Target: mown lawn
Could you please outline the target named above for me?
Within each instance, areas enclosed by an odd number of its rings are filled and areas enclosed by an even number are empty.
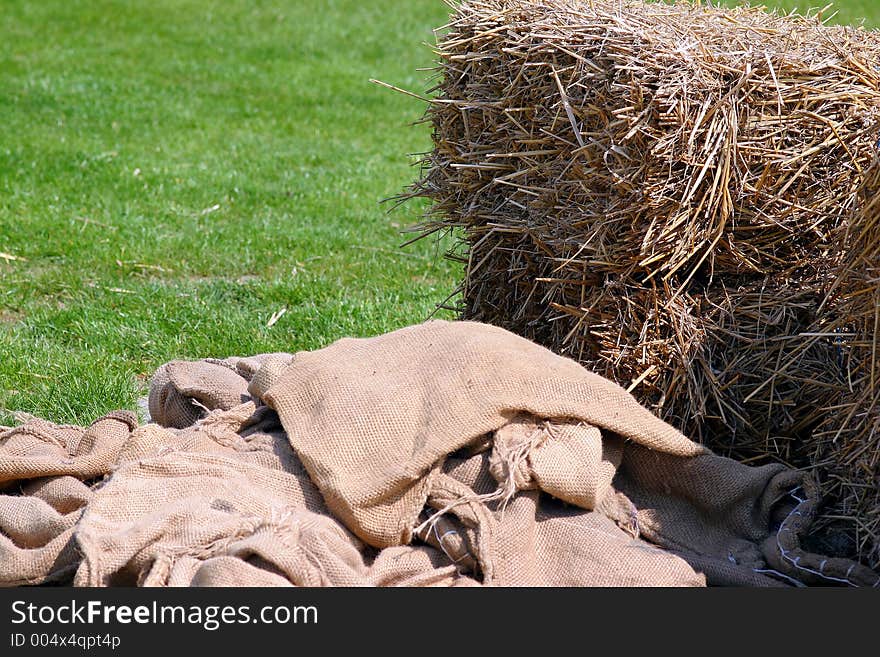
[[[368,82],[371,77],[423,91],[432,55],[425,43],[449,14],[441,1],[345,0],[234,1],[168,0],[153,2],[43,0],[4,2],[0,44],[0,254],[0,371],[0,423],[11,423],[10,411],[21,410],[58,421],[88,423],[110,408],[133,407],[154,367],[170,359],[317,348],[345,335],[370,335],[425,319],[454,286],[460,273],[443,260],[436,240],[401,249],[401,229],[416,221],[417,204],[393,212],[379,200],[399,193],[417,174],[411,154],[429,148],[429,127],[409,125],[421,117],[422,103]],[[269,328],[270,317],[283,309],[287,311]]]
[[[778,9],[784,12],[795,10],[802,14],[807,13],[808,10],[820,10],[830,5],[822,14],[823,18],[828,18],[833,23],[865,25],[868,29],[880,27],[880,4],[875,0],[839,0],[832,3],[832,0],[755,0],[749,3],[736,0],[724,0],[720,2],[715,0],[714,4],[723,4],[731,6],[742,4],[750,4],[754,6],[762,6],[773,9]]]
[[[431,31],[445,22],[449,8],[440,0],[158,0],[150,3],[106,0],[6,0],[0,25],[0,410],[0,424],[11,424],[16,409],[61,422],[84,424],[113,408],[133,408],[154,368],[167,360],[318,348],[344,335],[372,335],[426,319],[454,288],[462,271],[440,257],[450,243],[428,240],[400,249],[402,229],[416,222],[422,206],[413,202],[389,214],[379,200],[399,193],[418,175],[413,154],[430,148],[429,126],[412,126],[424,109],[420,102],[369,83],[371,77],[419,92],[427,87]],[[880,25],[880,6],[873,0],[841,1],[837,20]],[[770,6],[807,7],[803,3],[768,2]]]

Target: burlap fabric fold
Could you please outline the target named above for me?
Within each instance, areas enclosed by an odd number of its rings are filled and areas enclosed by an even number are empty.
[[[104,416],[85,429],[67,425],[57,425],[34,417],[20,426],[0,432],[0,490],[8,494],[0,495],[0,585],[36,584],[62,580],[75,570],[80,558],[73,538],[76,525],[93,496],[91,482],[110,472],[138,419],[129,411],[117,411]]]
[[[292,355],[285,353],[273,353],[246,357],[232,357],[224,359],[207,359],[200,361],[172,361],[160,367],[153,375],[148,398],[148,409],[152,420],[166,427],[185,428],[195,423],[212,410],[229,410],[251,399],[248,388],[250,382],[258,371],[265,366],[266,374],[290,362]]]

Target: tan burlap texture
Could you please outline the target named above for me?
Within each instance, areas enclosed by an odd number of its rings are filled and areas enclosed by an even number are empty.
[[[432,321],[373,338],[341,340],[318,351],[166,364],[156,372],[150,392],[151,423],[140,427],[131,412],[113,412],[84,429],[33,419],[0,435],[0,585],[53,583],[95,586],[386,586],[527,586],[878,585],[878,574],[855,562],[807,553],[800,547],[818,505],[814,484],[805,474],[776,465],[750,467],[709,452],[651,414],[621,388],[570,360],[502,329],[473,322]]]

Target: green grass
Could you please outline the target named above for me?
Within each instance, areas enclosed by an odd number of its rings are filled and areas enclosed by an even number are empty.
[[[59,421],[88,423],[110,408],[133,407],[151,371],[166,360],[317,348],[345,335],[371,335],[425,319],[454,285],[460,273],[439,257],[443,246],[429,240],[401,250],[401,229],[413,223],[421,209],[416,204],[393,212],[379,200],[399,193],[417,174],[411,154],[430,147],[428,126],[412,127],[424,109],[419,102],[368,82],[371,77],[419,91],[425,88],[427,74],[416,70],[431,64],[431,29],[444,23],[448,11],[440,1],[167,1],[150,2],[66,1],[5,2],[0,39],[0,111],[4,136],[0,146],[0,251],[24,260],[0,260],[0,423],[12,421],[8,411],[21,410]],[[283,307],[287,312],[270,328],[267,320]]]
[[[401,250],[401,229],[414,223],[423,207],[413,202],[392,213],[379,200],[400,193],[417,175],[412,154],[430,148],[429,126],[412,126],[424,109],[419,102],[370,83],[372,77],[419,92],[429,85],[427,73],[417,70],[431,65],[431,29],[444,23],[449,9],[439,0],[158,0],[150,3],[103,0],[6,0],[0,34],[0,252],[19,258],[0,262],[0,424],[13,422],[12,411],[25,411],[60,422],[88,423],[112,408],[134,408],[150,373],[166,360],[318,348],[344,335],[372,335],[426,319],[457,283],[462,270],[440,258],[448,243],[424,241]],[[841,2],[838,20],[880,25],[880,8],[871,0]],[[268,319],[283,307],[287,312],[270,328]]]
[[[875,0],[839,0],[833,2],[833,6],[823,13],[823,18],[830,18],[831,23],[863,25],[868,28],[875,28],[880,27],[880,4]],[[784,13],[790,11],[795,10],[802,14],[810,10],[820,9],[832,3],[832,0],[754,0],[750,3],[727,0],[720,2],[714,0],[714,4],[724,4],[730,6],[741,4],[750,4],[780,10]]]

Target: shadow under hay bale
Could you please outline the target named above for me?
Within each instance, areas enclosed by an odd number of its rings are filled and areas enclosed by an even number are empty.
[[[880,114],[880,34],[859,28],[823,25],[817,17],[779,16],[754,8],[725,9],[620,0],[530,2],[526,0],[470,0],[459,5],[438,42],[439,80],[426,117],[434,126],[434,150],[423,160],[423,175],[406,197],[427,197],[432,203],[422,231],[454,230],[463,238],[467,272],[462,287],[462,316],[503,326],[573,358],[624,386],[667,421],[715,449],[749,461],[772,459],[817,470],[830,497],[826,524],[843,523],[847,552],[880,564],[876,347],[880,208],[876,200]]]

